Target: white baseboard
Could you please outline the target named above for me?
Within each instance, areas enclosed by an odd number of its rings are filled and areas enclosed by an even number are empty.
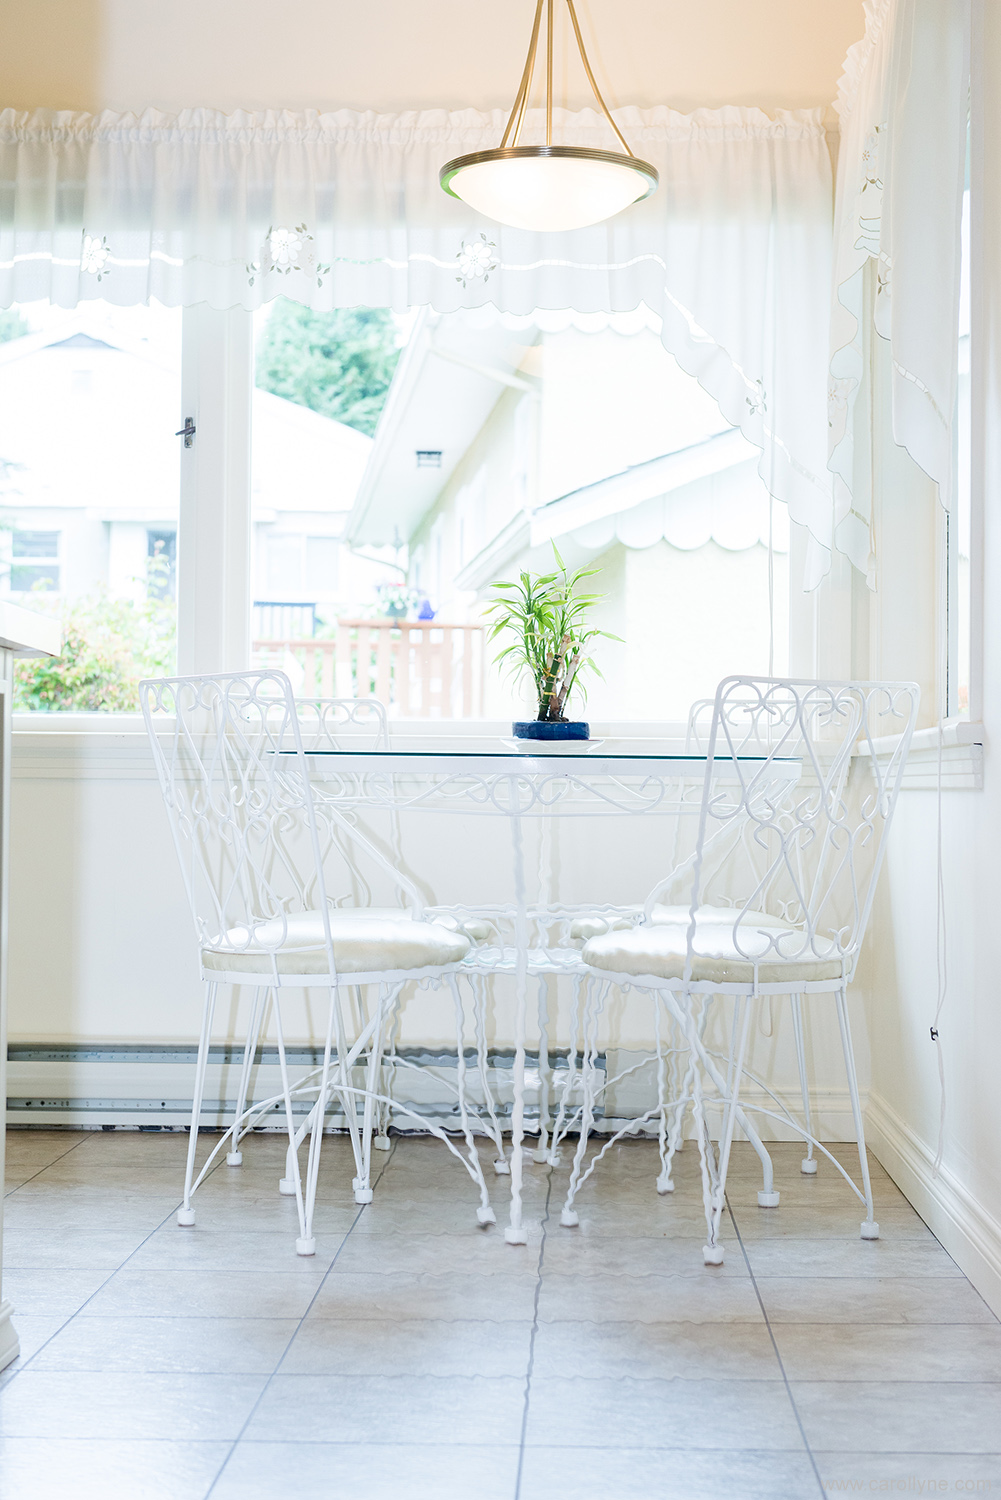
[[[0,1302],[0,1370],[4,1369],[19,1356],[20,1348],[17,1334],[10,1320],[13,1305],[7,1300]]]
[[[866,1125],[868,1145],[887,1172],[923,1218],[996,1315],[1001,1316],[1001,1223],[982,1207],[961,1182],[945,1167],[934,1173],[934,1153],[881,1097],[874,1095],[869,1100]]]

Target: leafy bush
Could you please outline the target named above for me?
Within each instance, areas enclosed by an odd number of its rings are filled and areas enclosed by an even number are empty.
[[[33,592],[29,602],[32,609],[61,616],[64,646],[58,658],[20,659],[15,666],[14,710],[81,711],[138,711],[138,684],[143,677],[168,675],[174,671],[176,655],[176,617],[173,599],[149,596],[139,603],[110,596],[103,587],[86,597],[66,602],[41,590]],[[157,562],[151,559],[151,573]]]

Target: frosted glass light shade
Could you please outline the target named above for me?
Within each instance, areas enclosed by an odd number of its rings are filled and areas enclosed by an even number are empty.
[[[503,148],[453,159],[440,170],[441,187],[487,217],[514,228],[545,232],[568,231],[604,221],[651,194],[659,183],[655,167],[630,156],[581,148],[543,146]]]

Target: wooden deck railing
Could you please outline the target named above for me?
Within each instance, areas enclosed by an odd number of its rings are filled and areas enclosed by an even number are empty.
[[[338,620],[334,639],[257,640],[253,643],[254,665],[279,668],[291,658],[303,671],[303,681],[294,684],[298,696],[343,697],[375,696],[390,707],[396,717],[446,718],[475,717],[483,713],[483,626],[432,622],[415,623],[380,620]]]

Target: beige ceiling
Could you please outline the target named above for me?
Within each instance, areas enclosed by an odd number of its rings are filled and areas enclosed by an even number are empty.
[[[390,112],[413,107],[508,107],[517,86],[534,8],[533,0],[277,0],[0,0],[0,106],[93,109],[185,108],[342,107]],[[597,76],[611,104],[669,104],[682,110],[735,102],[771,110],[828,104],[833,98],[845,52],[863,31],[862,0],[577,0]],[[583,78],[560,69],[561,91],[571,107],[588,102]]]

